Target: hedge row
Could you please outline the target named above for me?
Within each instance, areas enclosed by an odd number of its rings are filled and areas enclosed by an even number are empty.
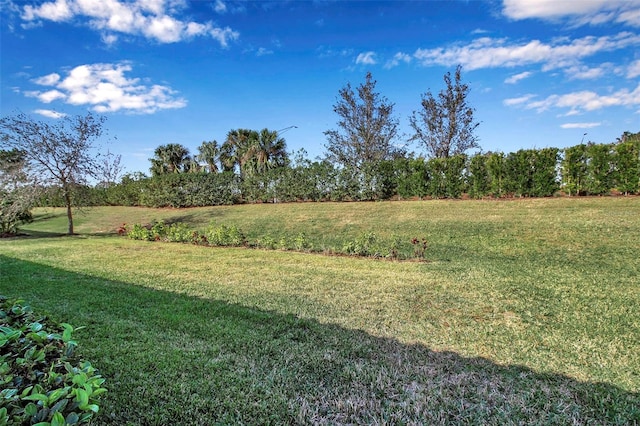
[[[161,207],[184,207],[209,206],[250,202],[333,201],[383,200],[393,198],[459,198],[466,194],[472,198],[495,197],[543,197],[552,196],[561,191],[569,195],[603,195],[616,191],[626,194],[638,194],[640,190],[640,140],[613,144],[583,144],[562,150],[555,148],[520,150],[514,153],[489,153],[472,156],[460,155],[444,159],[403,158],[366,165],[359,170],[337,167],[326,161],[317,162],[303,161],[295,165],[272,170],[262,174],[242,176],[229,172],[216,174],[204,173],[186,173],[162,175],[150,178],[126,176],[119,184],[106,188],[82,188],[78,193],[77,205],[119,205]],[[51,206],[64,205],[60,195],[53,190],[43,200],[41,204]]]

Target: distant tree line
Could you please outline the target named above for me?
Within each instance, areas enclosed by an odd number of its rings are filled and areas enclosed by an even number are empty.
[[[564,149],[550,148],[521,150],[507,154],[500,152],[482,153],[471,156],[460,154],[445,158],[402,157],[367,163],[359,168],[352,166],[339,166],[327,160],[312,161],[306,158],[304,150],[294,154],[286,164],[256,173],[243,175],[230,170],[211,173],[205,170],[164,174],[148,177],[141,174],[125,175],[118,184],[105,187],[84,187],[83,199],[90,205],[118,205],[160,207],[184,207],[207,206],[247,203],[313,201],[363,201],[397,199],[408,199],[546,197],[562,194],[573,196],[640,193],[640,133],[626,133],[620,141],[607,144],[581,144]],[[64,205],[63,193],[58,189],[52,187],[41,200],[42,205]]]

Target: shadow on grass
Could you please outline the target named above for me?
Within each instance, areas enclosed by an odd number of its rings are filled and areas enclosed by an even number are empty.
[[[420,344],[409,345],[359,331],[215,300],[197,298],[71,272],[0,255],[0,294],[23,298],[39,312],[45,312],[56,320],[87,327],[75,334],[82,354],[106,376],[108,391],[95,424],[523,424],[634,424],[640,421],[640,395],[609,384],[581,382],[560,374],[542,374],[521,366],[503,366],[482,358],[467,358],[452,352],[436,352]]]

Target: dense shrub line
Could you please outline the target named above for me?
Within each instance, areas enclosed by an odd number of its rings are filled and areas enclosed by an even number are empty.
[[[10,424],[23,425],[68,425],[89,423],[99,409],[97,398],[107,390],[102,387],[104,380],[89,362],[80,360],[75,354],[77,342],[72,339],[73,327],[65,323],[57,325],[35,315],[31,308],[20,300],[10,300],[0,295],[0,411],[0,425]]]
[[[259,174],[239,175],[229,171],[221,173],[178,173],[147,177],[142,174],[125,176],[119,184],[108,187],[92,188],[87,187],[77,193],[84,205],[116,205],[158,207],[190,207],[224,205],[240,203],[314,201],[354,201],[419,198],[459,198],[466,194],[472,198],[499,197],[547,197],[562,192],[570,196],[583,195],[603,195],[612,193],[635,194],[640,193],[640,140],[633,140],[611,144],[582,144],[562,150],[555,148],[531,149],[505,154],[500,152],[479,154],[473,156],[459,155],[447,158],[401,158],[366,164],[359,168],[339,168],[327,161],[311,161],[303,159],[287,166],[269,170]],[[60,192],[53,188],[43,198],[41,204],[49,206],[65,205]]]
[[[304,233],[299,233],[293,236],[287,235],[278,236],[264,235],[254,240],[249,240],[244,232],[236,226],[219,225],[213,222],[202,232],[192,229],[186,223],[176,222],[169,225],[160,220],[146,226],[141,224],[123,225],[121,234],[126,234],[130,239],[148,241],[177,242],[216,247],[242,247],[275,250],[306,252],[379,258],[394,260],[426,260],[426,253],[428,246],[427,239],[414,238],[408,241],[400,237],[396,236],[389,240],[382,239],[372,232],[364,233],[352,240],[347,240],[339,247],[319,247]]]

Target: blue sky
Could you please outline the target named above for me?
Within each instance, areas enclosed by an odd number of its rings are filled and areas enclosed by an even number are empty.
[[[428,90],[436,93],[443,88],[443,75],[461,63],[463,80],[471,86],[469,99],[481,124],[477,131],[483,151],[511,152],[522,148],[567,147],[585,141],[612,142],[625,131],[640,132],[640,1],[596,0],[410,1],[283,1],[81,0],[29,1],[1,0],[1,112],[2,116],[22,111],[41,121],[91,111],[107,116],[105,146],[121,156],[127,172],[148,171],[153,150],[161,144],[181,143],[195,153],[202,140],[223,142],[228,130],[241,128],[278,130],[297,125],[283,133],[289,152],[304,148],[312,159],[325,153],[324,131],[335,128],[338,118],[333,111],[339,90],[348,83],[358,87],[369,70],[377,82],[376,90],[393,103],[403,133],[409,134],[408,116],[420,106],[420,96]]]

